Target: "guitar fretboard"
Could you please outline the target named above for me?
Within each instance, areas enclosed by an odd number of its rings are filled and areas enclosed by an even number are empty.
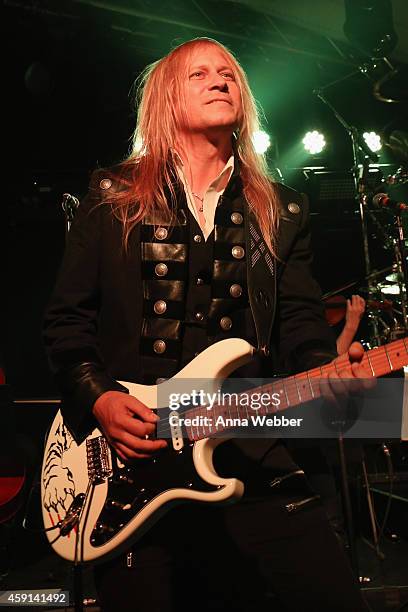
[[[276,414],[288,409],[321,397],[321,379],[331,374],[340,372],[349,365],[348,356],[343,356],[328,364],[283,379],[279,379],[261,387],[253,388],[245,392],[245,398],[248,402],[242,402],[244,393],[236,393],[238,401],[214,405],[210,411],[204,406],[189,410],[184,414],[185,418],[195,418],[196,425],[186,427],[187,435],[192,442],[226,432],[235,426],[216,425],[218,417],[222,417],[222,421],[229,423],[237,422],[255,415],[266,416]],[[372,377],[380,377],[408,365],[408,338],[405,337],[385,345],[366,351],[361,363]],[[266,393],[271,398],[275,398],[274,403],[255,410],[251,406],[251,397]]]

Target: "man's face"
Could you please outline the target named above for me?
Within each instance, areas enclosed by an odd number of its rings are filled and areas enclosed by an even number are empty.
[[[238,126],[242,117],[242,106],[241,95],[234,72],[227,56],[214,44],[196,49],[193,53],[189,65],[185,85],[186,110],[188,119],[187,129],[191,132],[206,133],[221,130],[227,130],[232,133]]]

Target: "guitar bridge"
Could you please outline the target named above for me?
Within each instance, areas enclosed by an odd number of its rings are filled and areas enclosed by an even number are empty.
[[[99,484],[105,480],[111,475],[112,471],[111,453],[106,439],[102,436],[98,436],[87,440],[86,443],[87,463],[89,479],[95,484]]]

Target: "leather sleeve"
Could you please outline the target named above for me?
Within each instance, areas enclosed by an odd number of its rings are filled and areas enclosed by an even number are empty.
[[[104,205],[100,206],[100,171],[96,171],[92,175],[88,194],[77,209],[67,240],[66,249],[55,287],[44,317],[44,341],[50,367],[62,395],[62,410],[66,423],[77,441],[85,437],[96,425],[91,411],[95,402],[102,393],[111,390],[128,391],[108,374],[98,345],[97,332],[100,297],[99,282],[101,227],[101,216],[105,214]]]
[[[325,318],[324,309],[319,286],[313,277],[311,269],[312,260],[311,239],[309,224],[309,209],[307,197],[301,193],[301,219],[293,221],[288,215],[281,220],[281,236],[285,241],[285,234],[297,231],[291,247],[284,260],[281,264],[281,271],[278,283],[278,331],[277,329],[279,364],[281,371],[295,373],[327,363],[337,356],[335,337]]]

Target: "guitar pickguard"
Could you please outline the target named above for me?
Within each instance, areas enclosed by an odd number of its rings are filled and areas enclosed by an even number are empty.
[[[192,456],[194,444],[185,441],[183,449],[177,452],[172,449],[166,450],[154,459],[138,460],[134,466],[126,466],[120,467],[117,462],[113,462],[113,473],[108,479],[108,485],[106,501],[98,518],[90,539],[92,545],[99,546],[106,543],[118,533],[148,504],[159,495],[172,489],[192,489],[202,492],[215,491],[218,487],[205,482],[196,472]],[[154,521],[162,514],[156,511]],[[167,507],[163,507],[163,512],[168,509],[169,503]]]
[[[49,512],[53,511],[58,516],[65,515],[76,495],[75,482],[71,470],[65,462],[65,455],[75,443],[72,436],[61,420],[52,432],[53,440],[48,449],[44,458],[44,463],[42,475],[43,495],[43,506]]]

